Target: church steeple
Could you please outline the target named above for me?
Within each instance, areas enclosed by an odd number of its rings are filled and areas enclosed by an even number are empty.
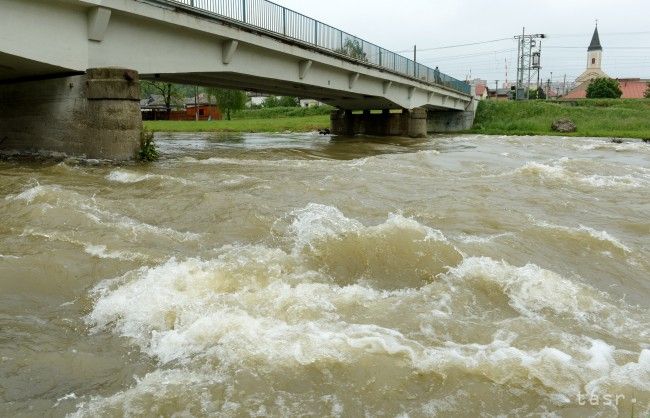
[[[603,49],[600,42],[597,23],[588,49],[588,59],[586,71],[575,80],[579,83],[588,82],[593,79],[599,77],[608,77],[601,69],[602,61]]]
[[[598,29],[597,25],[596,27],[593,34],[591,42],[588,48],[588,51],[602,51],[602,47],[600,42],[598,30]]]

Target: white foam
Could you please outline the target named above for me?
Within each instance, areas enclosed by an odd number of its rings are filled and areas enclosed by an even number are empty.
[[[532,264],[521,267],[517,267],[485,257],[471,257],[465,259],[459,266],[451,268],[446,277],[456,280],[466,281],[473,280],[488,281],[499,285],[504,293],[508,296],[510,305],[522,315],[532,318],[542,317],[546,311],[550,310],[557,314],[568,314],[579,320],[585,320],[606,310],[609,306],[599,300],[595,290],[568,280],[553,272]]]
[[[386,222],[373,226],[364,226],[361,222],[347,217],[336,207],[314,203],[310,203],[304,208],[292,211],[290,215],[293,219],[288,231],[294,236],[297,248],[312,247],[315,241],[336,237],[346,234],[362,234],[370,236],[381,234],[391,231],[412,231],[420,233],[424,236],[424,241],[432,241],[449,242],[441,231],[421,224],[412,218],[407,218],[399,214],[389,214]]]
[[[133,184],[151,180],[164,180],[176,182],[186,185],[194,184],[194,183],[185,179],[171,176],[154,174],[144,174],[123,170],[112,170],[106,177],[107,180],[114,182],[126,184]]]
[[[514,170],[497,175],[497,177],[522,175],[531,175],[543,180],[563,183],[569,185],[588,186],[592,188],[603,188],[632,189],[650,186],[650,176],[644,173],[640,173],[619,175],[585,174],[567,169],[566,166],[571,164],[574,160],[564,157],[546,164],[538,162],[528,162],[521,167]]]
[[[490,243],[500,238],[506,237],[515,235],[512,233],[507,232],[503,233],[482,236],[474,235],[470,235],[462,233],[455,237],[460,241],[467,244],[485,244]]]
[[[61,187],[57,185],[40,185],[31,187],[25,190],[17,195],[9,195],[4,199],[9,200],[17,201],[21,200],[28,203],[32,203],[35,199],[44,195],[52,193],[57,193],[61,191]]]
[[[11,255],[6,255],[0,254],[0,259],[19,259],[22,257]]]
[[[89,244],[84,247],[85,252],[93,256],[104,259],[116,259],[123,260],[132,261],[140,259],[147,259],[147,257],[141,254],[133,252],[129,253],[122,251],[108,251],[106,245],[95,245]]]

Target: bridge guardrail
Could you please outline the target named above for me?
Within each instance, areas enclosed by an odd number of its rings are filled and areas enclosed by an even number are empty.
[[[161,3],[179,4],[272,32],[279,35],[313,45],[326,50],[344,55],[352,59],[387,69],[400,74],[451,89],[469,95],[471,90],[468,84],[424,65],[396,53],[390,51],[321,22],[267,0],[156,0]]]

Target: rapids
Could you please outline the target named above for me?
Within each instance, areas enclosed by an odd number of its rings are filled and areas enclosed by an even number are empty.
[[[650,407],[650,145],[631,140],[621,144],[590,138],[436,136],[425,139],[333,138],[309,134],[175,134],[156,137],[162,160],[151,165],[113,165],[90,161],[32,163],[4,160],[0,167],[0,416],[319,416],[346,417],[549,416],[647,416]]]

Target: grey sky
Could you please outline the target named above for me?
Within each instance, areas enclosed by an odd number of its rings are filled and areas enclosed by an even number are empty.
[[[277,3],[317,19],[393,51],[412,50],[414,43],[419,47],[418,61],[431,66],[438,65],[442,71],[461,79],[479,77],[491,81],[505,79],[507,61],[509,81],[515,79],[516,45],[514,39],[474,46],[424,51],[428,48],[513,37],[525,26],[527,33],[545,33],[550,37],[542,42],[542,78],[547,79],[552,71],[554,81],[562,79],[565,73],[570,81],[585,71],[587,61],[586,52],[597,18],[603,47],[603,70],[613,77],[633,77],[650,78],[650,0],[544,0],[538,1],[516,0],[404,0],[400,2],[391,0],[276,0]],[[412,57],[412,52],[403,52],[407,56]]]

